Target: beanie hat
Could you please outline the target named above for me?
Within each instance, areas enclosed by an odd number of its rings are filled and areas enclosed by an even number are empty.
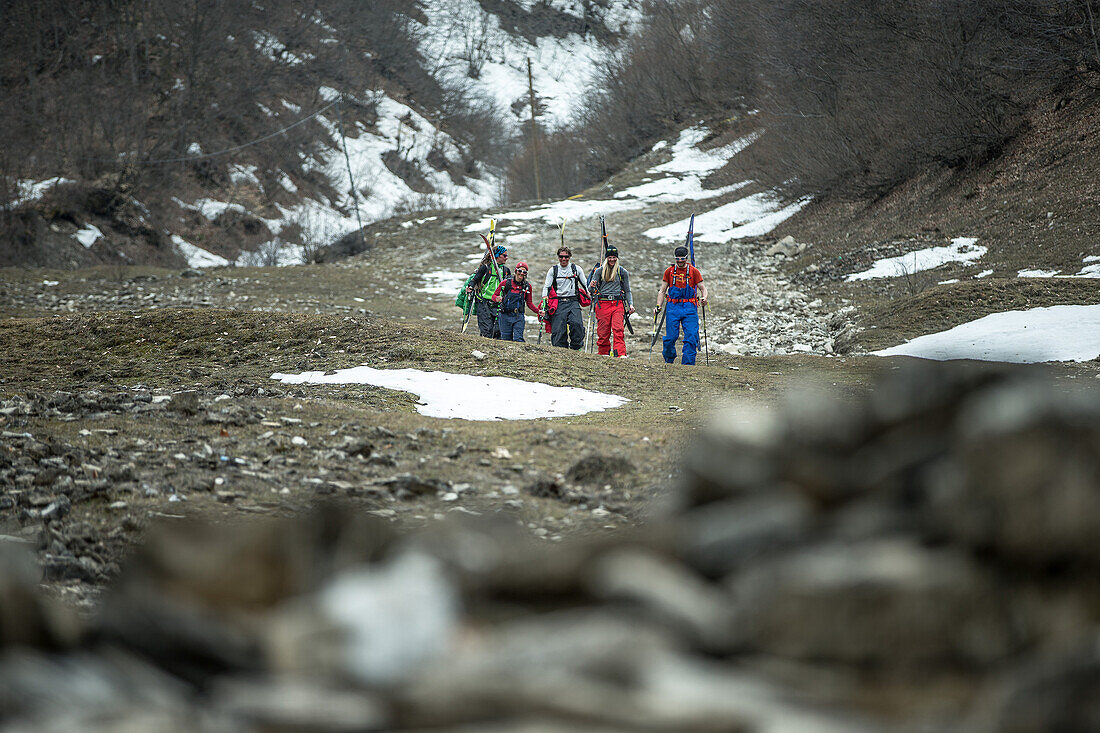
[[[676,258],[681,258],[688,257],[689,253],[688,248],[684,246],[679,246],[675,248],[674,254]]]
[[[517,270],[521,268],[528,272],[529,269],[527,264],[525,261],[521,261],[516,265],[514,269]]]
[[[502,245],[497,245],[494,250],[494,256],[499,257],[507,252],[507,248]]]
[[[614,245],[609,245],[606,247],[605,256],[608,257],[618,257],[619,253],[617,249]]]

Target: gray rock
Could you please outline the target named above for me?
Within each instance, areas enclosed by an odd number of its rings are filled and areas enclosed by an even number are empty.
[[[168,403],[168,409],[174,411],[189,415],[197,414],[200,408],[199,401],[199,392],[191,390],[174,393]]]
[[[987,666],[1005,659],[1020,648],[1023,642],[1009,608],[1002,600],[1003,592],[975,564],[956,552],[926,550],[910,540],[897,539],[814,547],[753,568],[731,578],[730,586],[738,604],[737,625],[748,648],[792,658],[907,667],[931,664],[954,666]]]
[[[811,525],[813,508],[807,500],[792,492],[786,492],[721,502],[715,502],[688,512],[676,520],[679,553],[695,568],[710,577],[720,577],[802,540]]]

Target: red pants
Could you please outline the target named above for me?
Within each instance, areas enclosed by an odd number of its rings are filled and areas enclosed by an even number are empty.
[[[615,353],[619,356],[624,356],[626,352],[624,332],[624,307],[622,301],[600,301],[596,303],[597,333],[597,340],[598,354],[607,355],[611,353],[611,342],[613,336]]]

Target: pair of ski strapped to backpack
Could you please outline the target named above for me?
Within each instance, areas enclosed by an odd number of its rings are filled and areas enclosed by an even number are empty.
[[[491,273],[490,277],[486,278],[477,294],[473,298],[465,292],[471,286],[478,273],[472,274],[463,285],[456,300],[456,305],[463,308],[463,318],[461,328],[462,333],[466,332],[474,307],[475,297],[485,300],[490,300],[496,288],[503,279],[494,251],[496,220],[490,217],[489,234],[487,238],[483,233],[481,236],[487,248]],[[492,289],[485,294],[486,290],[491,283]],[[498,320],[494,314],[494,321]]]
[[[653,331],[649,350],[651,354],[661,329],[665,324],[667,316],[667,303],[674,302],[691,302],[698,303],[697,294],[695,298],[687,299],[670,299],[666,297],[666,302],[654,315]],[[692,213],[689,222],[689,226],[686,238],[686,243],[690,258],[690,267],[696,266],[693,239],[693,231],[695,214]],[[703,341],[706,363],[709,367],[709,339],[707,335],[706,318],[706,306],[704,302],[701,307],[703,331]],[[690,280],[690,269],[689,267],[687,280]]]

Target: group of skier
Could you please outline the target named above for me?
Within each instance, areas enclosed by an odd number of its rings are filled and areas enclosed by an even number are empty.
[[[488,237],[483,236],[487,250],[476,272],[467,279],[455,303],[464,309],[463,331],[474,312],[482,337],[523,342],[526,310],[536,314],[554,346],[582,349],[594,317],[597,352],[602,355],[626,356],[625,328],[633,331],[629,316],[636,313],[628,270],[620,264],[618,249],[607,242],[606,229],[603,233],[603,258],[587,274],[572,261],[572,250],[564,244],[564,224],[562,230],[562,242],[556,252],[557,262],[547,270],[539,301],[535,301],[527,263],[519,262],[513,270],[506,264],[509,256],[506,246],[493,244],[495,221]],[[663,312],[665,328],[662,354],[666,363],[673,363],[677,357],[676,344],[683,330],[682,365],[694,365],[699,344],[699,309],[705,307],[708,295],[701,273],[689,260],[692,233],[689,228],[688,246],[678,246],[674,252],[674,263],[664,271],[653,313],[654,342]],[[589,330],[584,325],[583,308],[591,309]]]

